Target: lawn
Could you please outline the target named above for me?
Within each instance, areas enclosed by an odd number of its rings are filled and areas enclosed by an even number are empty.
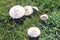
[[[35,26],[39,28],[40,28],[41,31],[40,38],[38,39],[43,40],[60,40],[60,0],[0,0],[0,40],[28,40],[27,30],[31,27]],[[39,10],[38,12],[34,12],[30,17],[26,17],[25,20],[21,19],[22,20],[18,22],[18,23],[11,19],[11,17],[9,15],[9,11],[12,6],[16,6],[14,5],[19,5],[26,6],[27,5],[36,6],[40,9]],[[48,14],[49,17],[48,20],[47,20],[44,22],[43,23],[40,19],[40,15],[42,15],[43,14]]]

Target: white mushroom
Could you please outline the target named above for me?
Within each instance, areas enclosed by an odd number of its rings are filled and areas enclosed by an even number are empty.
[[[25,9],[25,14],[23,15],[27,16],[31,15],[33,12],[33,8],[30,6],[26,6],[24,7]]]
[[[40,19],[44,21],[48,19],[48,15],[46,14],[44,14],[40,16]]]
[[[15,6],[14,6],[10,9],[9,14],[12,18],[16,19],[20,18],[24,16],[25,10],[22,6],[18,5],[17,5]]]
[[[30,37],[38,37],[40,34],[40,29],[36,27],[32,27],[28,29],[28,32],[27,32]]]

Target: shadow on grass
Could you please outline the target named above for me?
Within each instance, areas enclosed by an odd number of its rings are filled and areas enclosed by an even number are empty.
[[[37,12],[34,8],[33,10],[33,14],[32,14],[35,18],[36,14],[38,17],[38,10]]]
[[[23,25],[23,24],[26,19],[27,18],[31,18],[31,16],[23,16],[22,18],[16,19],[12,19],[14,18],[9,19],[9,23],[13,24],[11,23],[15,22],[17,24],[22,25]]]
[[[53,23],[52,22],[48,23],[44,21],[41,20],[41,24],[49,27],[55,27],[57,25]]]

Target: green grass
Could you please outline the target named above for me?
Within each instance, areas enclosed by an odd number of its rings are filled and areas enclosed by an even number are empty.
[[[28,40],[28,37],[27,32],[28,28],[33,27],[31,26],[35,26],[39,28],[40,28],[41,31],[40,40],[60,40],[60,0],[0,0],[0,40]],[[26,6],[26,5],[37,6],[39,8],[39,12],[34,13],[36,14],[33,13],[31,16],[31,18],[26,18],[23,23],[24,24],[18,24],[14,21],[9,20],[12,18],[9,16],[9,10],[12,6],[16,5],[19,5]],[[41,21],[39,17],[40,17],[41,14],[46,14],[44,13],[48,14],[49,18],[46,22],[45,20],[45,24]]]

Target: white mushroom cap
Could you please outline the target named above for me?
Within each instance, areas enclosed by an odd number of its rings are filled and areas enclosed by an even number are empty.
[[[28,32],[27,32],[30,37],[38,37],[40,34],[40,29],[36,27],[32,27],[28,29]]]
[[[10,9],[9,14],[12,18],[16,19],[20,18],[24,16],[25,10],[22,6],[18,5],[17,5],[15,6],[14,6]]]
[[[40,19],[44,21],[48,19],[48,15],[46,14],[43,15],[42,16],[41,14]]]
[[[38,7],[33,7],[37,12],[39,10]]]
[[[25,9],[25,14],[23,15],[27,16],[32,14],[33,12],[33,8],[30,6],[26,6],[24,7]]]

